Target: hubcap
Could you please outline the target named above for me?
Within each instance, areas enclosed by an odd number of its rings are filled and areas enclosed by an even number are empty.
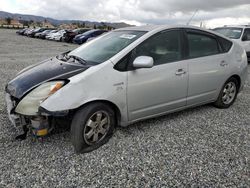
[[[234,99],[236,95],[237,90],[236,86],[234,82],[230,82],[228,83],[227,83],[223,90],[222,101],[225,104],[230,104]]]
[[[107,134],[109,130],[110,126],[110,118],[107,112],[103,111],[97,111],[89,118],[84,129],[83,136],[85,141],[88,145],[92,145],[97,143],[103,139]]]

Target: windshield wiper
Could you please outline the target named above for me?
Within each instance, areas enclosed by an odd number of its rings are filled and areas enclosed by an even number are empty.
[[[86,63],[88,62],[80,57],[74,55],[70,55],[67,57],[72,58],[73,58],[73,59],[78,61],[80,63],[84,65],[88,64]]]
[[[66,55],[71,51],[66,51],[68,52],[65,52],[56,56],[56,58],[63,61],[67,61],[68,60],[68,56]]]

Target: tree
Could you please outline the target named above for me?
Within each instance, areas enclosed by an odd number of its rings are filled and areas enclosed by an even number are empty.
[[[37,26],[42,27],[42,22],[38,21],[37,20],[36,25],[39,25]]]
[[[7,25],[10,25],[12,20],[12,18],[8,17],[5,19],[7,23]]]
[[[19,22],[23,24],[23,26],[29,26],[29,21],[23,20],[24,21]]]
[[[33,26],[34,21],[32,20],[30,20],[29,23],[29,28],[32,24]]]

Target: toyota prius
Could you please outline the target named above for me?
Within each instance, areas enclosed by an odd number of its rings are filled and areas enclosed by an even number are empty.
[[[70,122],[71,136],[72,143],[77,153],[92,151],[108,141],[117,126],[125,126],[138,121],[209,103],[213,103],[215,107],[223,109],[231,106],[237,98],[237,94],[242,90],[247,76],[247,58],[245,50],[235,42],[219,34],[199,28],[187,26],[143,26],[139,27],[132,27],[115,30],[97,38],[69,52],[66,52],[31,66],[23,70],[12,80],[6,86],[6,98],[8,115],[12,124],[17,127],[23,127],[25,135],[29,129],[36,137],[42,137],[50,133],[58,119],[64,119]]]

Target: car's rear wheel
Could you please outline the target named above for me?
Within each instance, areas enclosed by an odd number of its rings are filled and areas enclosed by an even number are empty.
[[[75,115],[72,122],[71,127],[71,140],[76,152],[78,153],[89,152],[101,146],[109,140],[112,135],[114,128],[115,122],[115,118],[114,111],[107,105],[103,103],[92,103],[78,110]]]
[[[231,106],[235,101],[236,100],[239,88],[239,84],[237,80],[233,77],[226,81],[221,91],[217,100],[214,104],[216,107],[221,108],[227,108]]]

